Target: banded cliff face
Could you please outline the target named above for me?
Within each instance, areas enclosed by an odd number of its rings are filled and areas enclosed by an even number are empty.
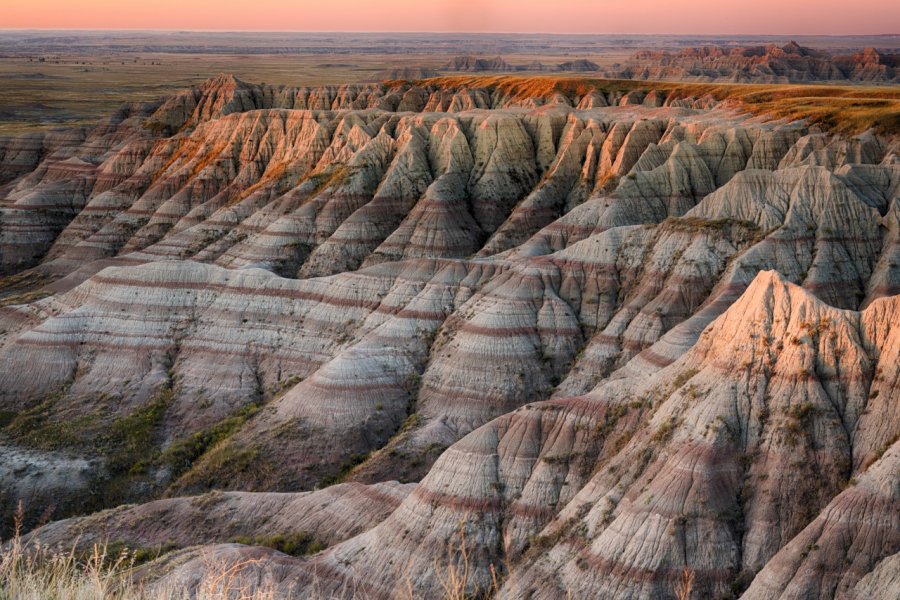
[[[382,84],[306,89],[271,88],[222,77],[156,104],[126,107],[107,122],[85,131],[5,140],[0,148],[0,264],[4,272],[0,318],[0,444],[13,461],[0,467],[7,512],[21,498],[39,514],[52,501],[59,517],[164,496],[154,502],[53,523],[31,534],[48,542],[107,534],[134,547],[210,545],[165,562],[166,582],[194,586],[212,554],[224,560],[268,556],[264,578],[295,594],[440,597],[443,569],[468,557],[468,592],[486,591],[499,573],[496,597],[666,598],[684,567],[695,571],[697,597],[877,597],[897,582],[897,418],[900,185],[896,136],[836,137],[794,122],[766,121],[710,100],[598,89],[545,96],[501,86]],[[331,548],[301,560],[227,542],[303,532]]]
[[[835,55],[801,46],[794,41],[782,46],[771,44],[760,46],[732,47],[705,46],[686,48],[677,52],[639,51],[620,64],[601,69],[605,76],[617,78],[721,81],[728,81],[748,83],[787,82],[801,83],[821,81],[848,81],[874,83],[897,83],[900,58],[897,54],[884,54],[871,47],[852,54]]]
[[[499,56],[492,58],[481,58],[474,56],[458,56],[440,68],[442,71],[459,73],[512,72],[587,72],[612,79],[761,83],[849,82],[862,83],[897,83],[900,54],[884,53],[875,48],[866,48],[853,53],[833,54],[826,51],[804,47],[792,41],[782,46],[774,44],[751,46],[694,46],[675,51],[639,50],[622,62],[602,66],[585,59],[578,59],[551,65],[535,61],[525,64],[511,64]],[[440,76],[429,68],[418,67],[384,72],[385,79],[421,79]]]

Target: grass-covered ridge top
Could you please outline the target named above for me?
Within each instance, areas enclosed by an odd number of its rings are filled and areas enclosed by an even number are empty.
[[[900,134],[900,86],[860,86],[817,84],[747,84],[691,83],[656,81],[615,80],[583,77],[535,76],[528,77],[499,75],[495,76],[451,76],[428,79],[416,82],[424,86],[449,89],[474,88],[494,90],[519,99],[547,97],[560,93],[571,99],[598,90],[606,92],[658,91],[670,98],[697,98],[710,97],[720,101],[733,101],[740,104],[753,114],[778,119],[796,120],[804,119],[834,133],[854,134],[870,129],[883,134]]]

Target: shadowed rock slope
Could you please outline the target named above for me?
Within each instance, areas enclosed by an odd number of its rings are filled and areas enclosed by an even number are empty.
[[[51,503],[57,518],[153,500],[48,524],[30,538],[49,542],[110,540],[167,554],[158,565],[168,581],[194,586],[212,555],[227,561],[267,557],[259,577],[298,595],[441,597],[447,566],[468,560],[467,592],[488,591],[500,598],[667,598],[685,566],[696,573],[695,597],[800,598],[888,597],[895,583],[900,484],[896,481],[900,363],[900,165],[896,132],[835,135],[804,123],[753,116],[740,103],[658,89],[424,82],[294,89],[252,85],[224,76],[158,103],[124,108],[107,122],[83,131],[5,140],[0,147],[0,445],[11,460],[0,465],[4,517],[23,499],[33,524]],[[307,559],[249,547],[280,537],[327,550]]]

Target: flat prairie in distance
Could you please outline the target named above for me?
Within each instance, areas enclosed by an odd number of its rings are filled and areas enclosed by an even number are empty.
[[[337,84],[376,80],[388,64],[393,69],[416,67],[441,70],[455,56],[471,54],[480,58],[502,57],[508,64],[521,66],[536,62],[549,66],[582,59],[604,66],[616,64],[640,49],[676,50],[701,44],[730,46],[788,42],[787,36],[725,38],[706,36],[531,35],[331,33],[263,33],[64,31],[0,31],[0,135],[16,135],[30,131],[94,124],[125,102],[151,101],[195,85],[221,72],[249,81],[293,86]],[[869,46],[885,50],[900,48],[900,36],[795,37],[799,44],[838,53]],[[571,77],[588,77],[592,74],[566,73]]]

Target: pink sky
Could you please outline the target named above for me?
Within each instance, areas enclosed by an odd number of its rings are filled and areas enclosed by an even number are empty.
[[[0,12],[0,28],[189,29],[270,31],[451,31],[484,32],[758,34],[875,34],[900,32],[900,0],[539,0],[317,0],[6,0]]]

